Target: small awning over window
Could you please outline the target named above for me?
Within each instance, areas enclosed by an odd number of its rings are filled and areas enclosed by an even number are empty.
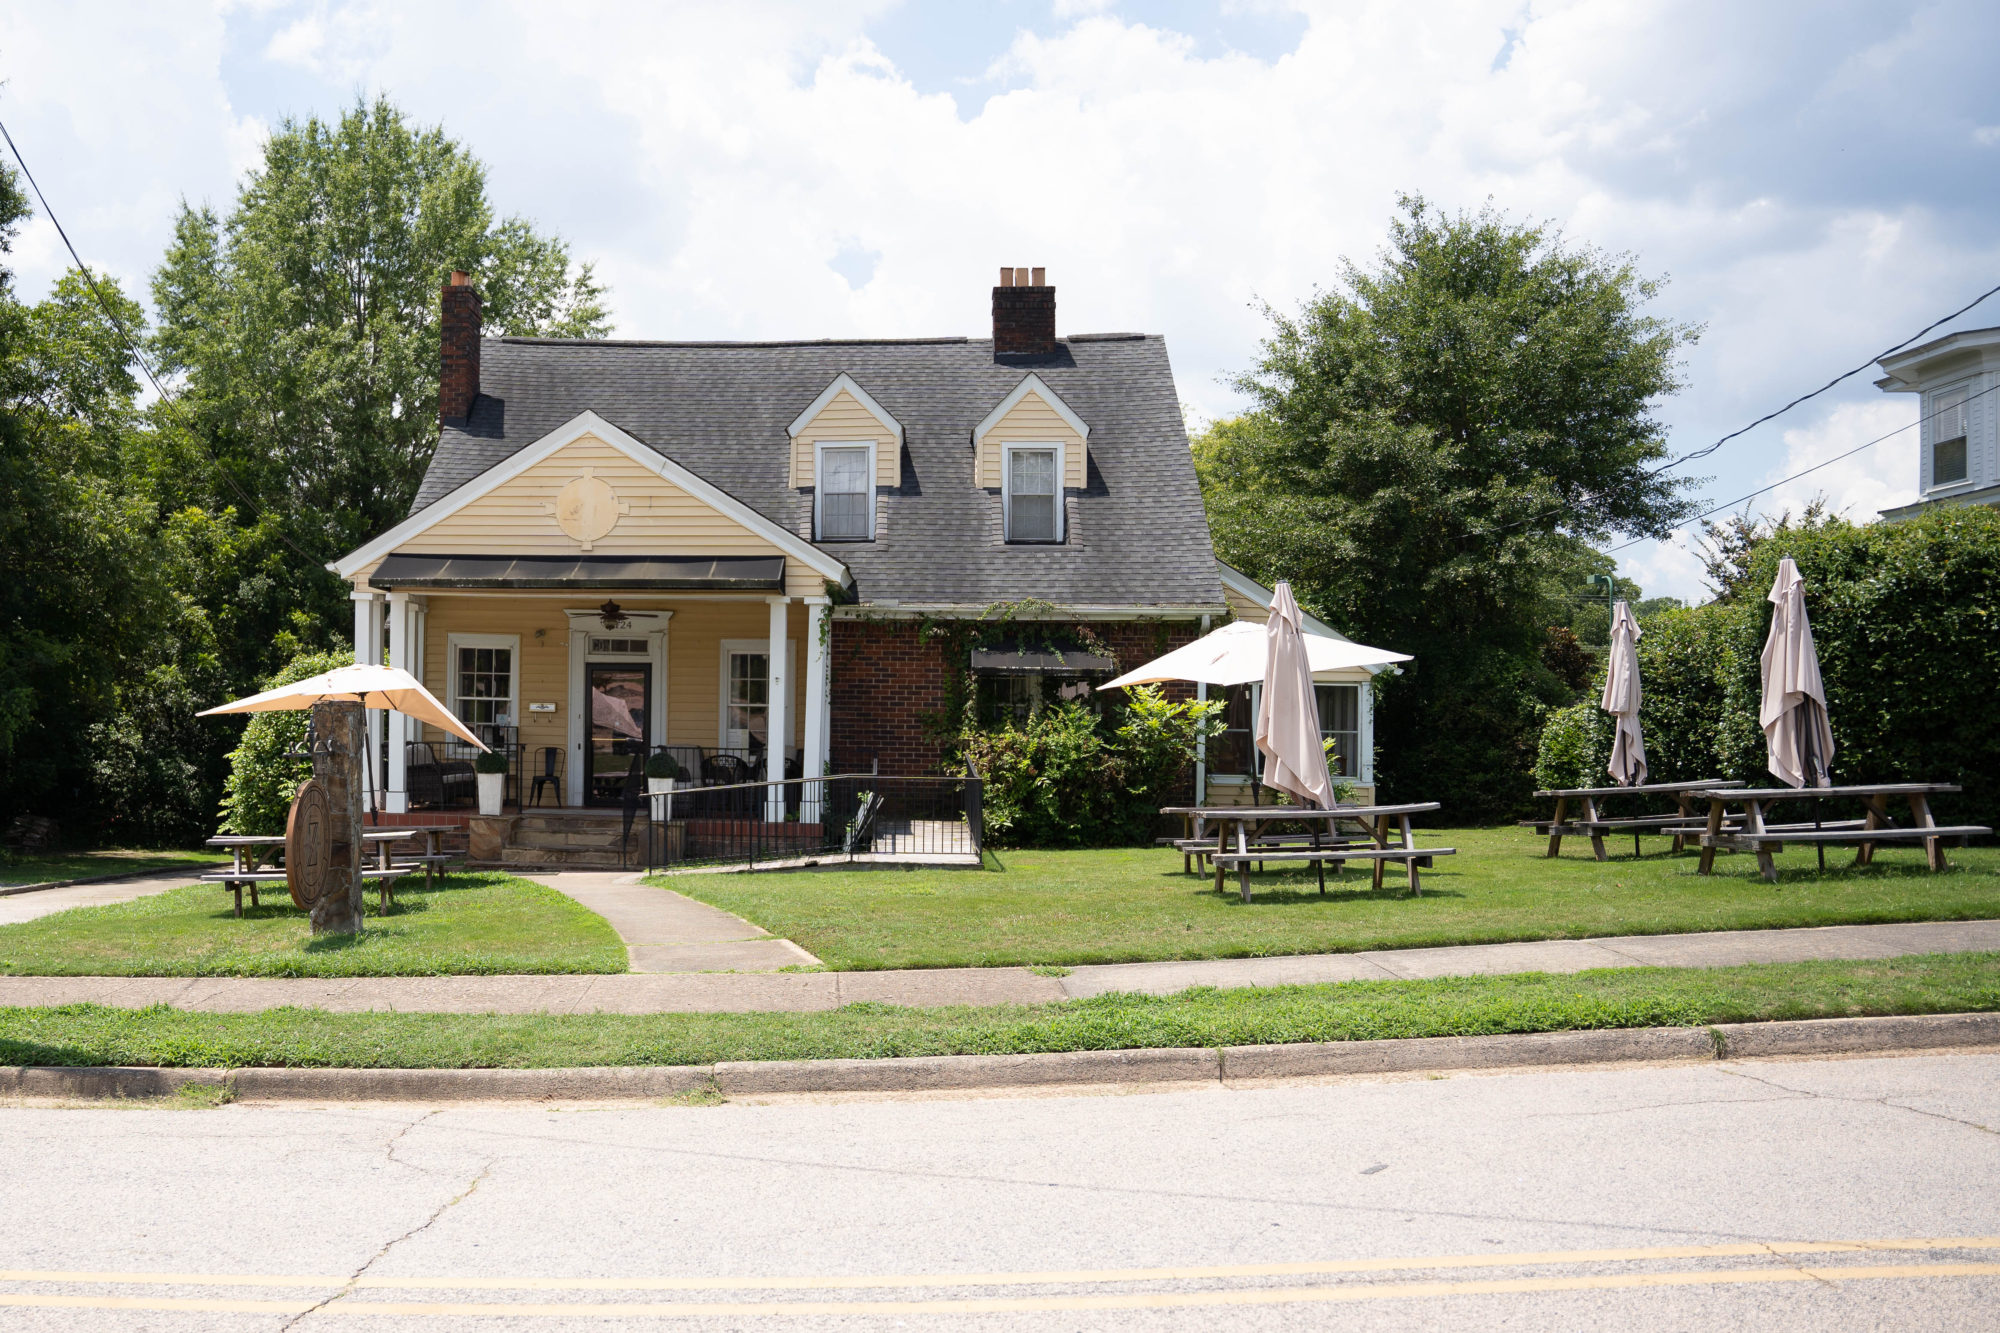
[[[693,590],[783,590],[785,557],[649,557],[604,555],[526,556],[422,555],[397,553],[386,556],[368,577],[371,585],[389,590],[431,588],[557,588]]]
[[[1058,653],[1009,649],[990,650],[974,649],[971,654],[971,667],[974,671],[1006,675],[1051,674],[1072,675],[1107,674],[1115,670],[1115,662],[1109,657],[1074,651]]]

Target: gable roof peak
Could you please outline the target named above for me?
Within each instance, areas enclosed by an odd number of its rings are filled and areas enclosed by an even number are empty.
[[[847,392],[894,437],[899,447],[904,442],[903,426],[845,371],[839,373],[801,413],[787,426],[788,435],[795,439],[830,404],[843,392]]]

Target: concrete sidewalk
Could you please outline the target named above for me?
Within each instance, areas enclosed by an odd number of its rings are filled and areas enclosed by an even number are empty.
[[[626,944],[633,973],[773,972],[791,966],[818,966],[820,960],[788,939],[782,939],[740,917],[668,889],[645,884],[640,874],[628,871],[534,871],[523,876],[555,889],[606,919]]]
[[[242,1012],[290,1004],[339,1012],[573,1013],[796,1012],[829,1010],[861,1001],[910,1006],[1046,1003],[1119,991],[1165,994],[1200,986],[1238,987],[1652,966],[1702,967],[1761,962],[1874,959],[1915,954],[2000,951],[2000,919],[1611,938],[1288,957],[1086,966],[1058,979],[1015,968],[799,973],[636,973],[569,976],[485,976],[339,979],[0,977],[0,1006],[45,1006],[84,1002],[132,1008],[161,1003],[192,1010]]]

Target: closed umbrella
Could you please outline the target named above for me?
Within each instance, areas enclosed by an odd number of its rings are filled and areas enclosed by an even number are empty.
[[[594,686],[592,693],[592,720],[594,725],[633,739],[642,739],[642,733],[638,723],[626,701]]]
[[[1312,667],[1301,629],[1301,615],[1287,582],[1281,580],[1277,585],[1265,629],[1267,654],[1256,734],[1256,746],[1266,759],[1264,785],[1288,792],[1301,801],[1325,809],[1336,803],[1324,750],[1312,678]]]
[[[1818,659],[1803,600],[1803,579],[1790,556],[1781,559],[1778,574],[1768,598],[1776,610],[1761,657],[1762,681],[1760,723],[1767,736],[1768,771],[1791,787],[1831,787],[1830,762],[1835,750]]]
[[[1620,600],[1614,606],[1606,681],[1600,702],[1601,708],[1615,719],[1615,737],[1608,767],[1609,773],[1618,786],[1637,786],[1645,784],[1648,770],[1640,723],[1641,687],[1637,650],[1641,630],[1626,601]]]

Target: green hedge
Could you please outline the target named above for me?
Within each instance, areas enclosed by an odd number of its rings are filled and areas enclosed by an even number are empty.
[[[1761,541],[1736,598],[1650,617],[1640,644],[1645,738],[1652,781],[1726,777],[1767,785],[1764,738],[1756,720],[1761,686],[1759,658],[1773,609],[1764,598],[1783,555],[1798,563],[1825,684],[1836,749],[1833,765],[1835,782],[1939,781],[1963,784],[1967,792],[1938,804],[1948,818],[2000,825],[2000,510],[1967,508],[1937,511],[1906,523],[1857,526],[1839,522]]]
[[[230,769],[221,806],[223,830],[246,835],[282,834],[293,797],[311,773],[311,760],[288,756],[287,751],[305,740],[309,713],[303,710],[250,714],[238,746],[229,754]],[[354,663],[351,651],[329,652],[311,651],[298,654],[259,688],[262,692]]]

